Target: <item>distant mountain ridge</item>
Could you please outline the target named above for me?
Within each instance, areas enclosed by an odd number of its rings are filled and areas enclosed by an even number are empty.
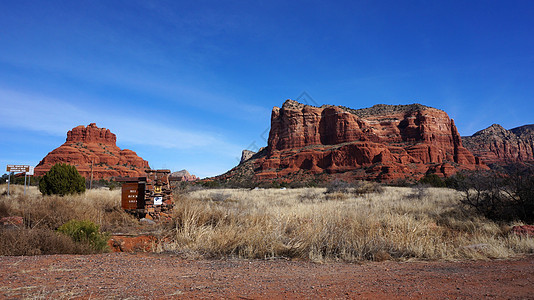
[[[493,124],[487,128],[479,131],[471,136],[462,137],[465,147],[471,151],[475,155],[482,158],[483,161],[488,164],[505,165],[513,163],[534,163],[534,124],[525,125],[508,130],[497,124]]]

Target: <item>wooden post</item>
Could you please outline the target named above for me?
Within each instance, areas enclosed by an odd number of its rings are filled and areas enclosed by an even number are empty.
[[[93,160],[91,160],[91,174],[90,181],[90,185],[89,189],[92,189],[93,173]]]

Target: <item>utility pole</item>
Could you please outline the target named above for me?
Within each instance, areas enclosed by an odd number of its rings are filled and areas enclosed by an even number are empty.
[[[91,160],[91,172],[90,185],[89,189],[92,189],[93,173],[93,160]]]

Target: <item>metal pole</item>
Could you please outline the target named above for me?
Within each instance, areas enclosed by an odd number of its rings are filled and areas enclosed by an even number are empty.
[[[9,174],[8,177],[8,196],[10,196],[10,180],[11,172],[7,173]]]
[[[93,175],[93,159],[91,162],[91,174],[90,181],[90,185],[89,189],[92,189]]]
[[[26,195],[26,180],[27,176],[26,178],[27,175],[25,171],[24,176],[25,176],[24,187],[24,195]]]

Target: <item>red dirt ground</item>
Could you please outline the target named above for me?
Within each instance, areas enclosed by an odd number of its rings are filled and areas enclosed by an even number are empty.
[[[0,257],[0,299],[36,298],[82,298],[157,299],[180,298],[278,299],[287,298],[430,298],[434,299],[461,298],[534,299],[534,256],[511,260],[447,262],[368,262],[361,264],[336,263],[320,264],[298,261],[272,260],[187,260],[174,255],[112,253],[97,255],[62,255],[19,257]]]

